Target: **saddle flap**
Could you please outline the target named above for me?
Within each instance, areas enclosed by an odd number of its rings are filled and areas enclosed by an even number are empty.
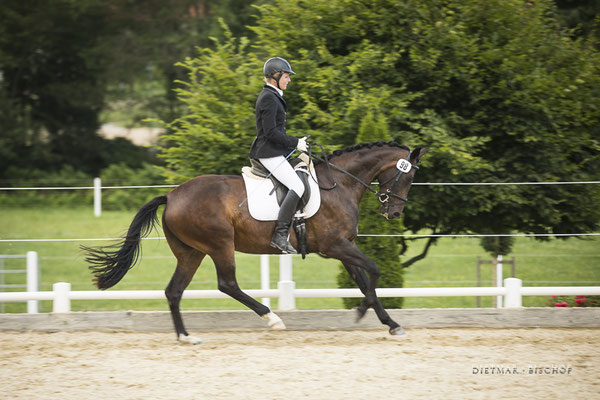
[[[297,211],[303,210],[306,206],[310,198],[311,192],[309,181],[309,174],[308,170],[301,165],[295,168],[296,173],[302,182],[304,186],[304,192],[299,202]],[[287,187],[275,179],[272,179],[274,183],[273,191],[275,191],[277,199],[278,204],[281,205],[286,196],[289,191]]]
[[[265,179],[268,173],[263,178],[259,174],[265,175],[260,170],[261,165],[258,170],[250,167],[242,167],[242,175],[246,187],[248,207],[250,214],[253,218],[262,221],[273,221],[277,219],[279,206],[285,197],[288,189],[273,178]],[[293,161],[293,163],[298,165],[296,172],[305,186],[305,192],[299,204],[302,212],[296,214],[296,217],[301,216],[308,218],[314,215],[320,209],[320,193],[316,173],[312,161],[308,167],[303,160]]]

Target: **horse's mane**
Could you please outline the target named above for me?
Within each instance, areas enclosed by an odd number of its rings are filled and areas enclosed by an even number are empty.
[[[345,147],[334,151],[328,155],[328,158],[331,158],[339,156],[343,154],[352,152],[366,148],[381,147],[394,147],[401,148],[407,150],[411,150],[407,146],[399,144],[394,141],[387,142],[383,141],[374,141],[376,142],[361,143],[354,145]],[[315,159],[315,164],[322,162]]]

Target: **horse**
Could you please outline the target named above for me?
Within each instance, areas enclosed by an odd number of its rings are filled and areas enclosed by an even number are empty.
[[[241,176],[227,175],[202,175],[185,182],[168,193],[153,199],[139,209],[122,241],[112,245],[96,248],[82,246],[97,288],[103,290],[115,286],[137,262],[140,256],[141,239],[147,236],[158,222],[157,211],[160,206],[165,205],[162,217],[162,225],[167,242],[177,261],[175,271],[165,291],[178,341],[201,343],[200,339],[190,336],[184,325],[180,310],[182,295],[205,256],[211,257],[215,264],[219,290],[240,302],[264,319],[271,329],[286,329],[283,321],[267,307],[243,292],[236,281],[235,251],[253,254],[281,254],[269,245],[275,222],[255,220],[250,216],[246,200],[246,189]],[[321,204],[317,213],[306,221],[306,247],[308,251],[341,261],[364,295],[362,303],[357,309],[357,320],[361,319],[369,308],[373,308],[381,323],[388,326],[390,335],[404,334],[402,327],[391,318],[378,299],[375,291],[380,273],[377,264],[357,248],[355,242],[358,232],[359,202],[368,190],[379,197],[381,213],[388,219],[399,218],[408,200],[407,196],[420,160],[428,149],[419,147],[411,152],[408,147],[392,142],[373,142],[360,144],[335,151],[327,157],[324,151],[323,158],[316,157],[315,168],[320,186]],[[296,249],[299,242],[293,231],[289,240]],[[379,182],[379,191],[374,190],[370,185],[377,178]]]

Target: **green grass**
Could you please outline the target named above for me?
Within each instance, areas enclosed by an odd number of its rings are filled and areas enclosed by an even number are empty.
[[[542,242],[529,238],[517,238],[514,250],[507,258],[516,257],[516,276],[524,281],[525,286],[600,285],[600,238],[581,240],[575,238]],[[87,208],[61,209],[0,208],[0,239],[81,238],[108,238],[120,236],[129,225],[136,211],[104,211],[100,218],[94,217],[91,205]],[[491,259],[480,247],[477,238],[440,239],[430,251],[428,257],[410,267],[405,274],[405,287],[433,287],[476,286],[476,258]],[[73,290],[95,290],[82,253],[79,248],[80,243],[90,246],[106,245],[107,242],[82,241],[78,242],[0,242],[0,254],[9,255],[24,254],[28,251],[37,251],[40,258],[42,290],[51,290],[53,282],[71,282]],[[144,240],[142,261],[115,287],[116,290],[135,289],[164,289],[174,271],[175,261],[165,240]],[[306,260],[294,256],[294,278],[297,288],[335,288],[339,262],[310,254]],[[105,301],[72,301],[73,311],[104,310],[169,310],[165,300],[146,300],[126,301],[109,300]],[[236,258],[238,281],[243,289],[260,288],[259,256],[238,254]],[[447,297],[443,298],[405,298],[404,308],[457,307],[476,307],[476,299],[467,297]],[[188,289],[217,289],[216,274],[211,260],[207,256]],[[232,309],[245,309],[234,300],[207,299],[203,300],[184,300],[181,305],[184,310]],[[305,299],[296,299],[298,309],[321,309],[342,308],[342,300],[333,298]],[[278,256],[271,256],[271,287],[276,289],[278,279]],[[5,269],[25,268],[25,259],[8,259],[3,261]],[[491,265],[483,265],[482,270],[483,286],[490,286],[492,278]],[[22,303],[4,303],[5,312],[25,312],[26,306]],[[548,298],[524,297],[524,306],[543,306]],[[24,283],[24,275],[5,275],[6,283]],[[409,250],[408,256],[417,254],[424,242],[416,241]],[[41,302],[41,312],[51,311],[51,302]],[[491,298],[482,298],[483,307],[491,306]],[[504,277],[510,276],[510,267],[505,265]],[[158,229],[150,236],[155,238],[163,235]],[[277,299],[272,299],[272,308],[277,309]]]

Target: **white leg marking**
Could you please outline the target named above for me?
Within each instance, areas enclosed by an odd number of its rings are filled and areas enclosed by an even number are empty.
[[[202,343],[202,340],[198,337],[197,337],[190,335],[187,336],[180,334],[178,338],[178,340],[184,343],[188,343],[193,345],[197,345]]]
[[[280,318],[279,316],[272,312],[262,316],[261,318],[268,321],[268,326],[275,330],[285,330],[286,328],[285,324],[283,322]]]

